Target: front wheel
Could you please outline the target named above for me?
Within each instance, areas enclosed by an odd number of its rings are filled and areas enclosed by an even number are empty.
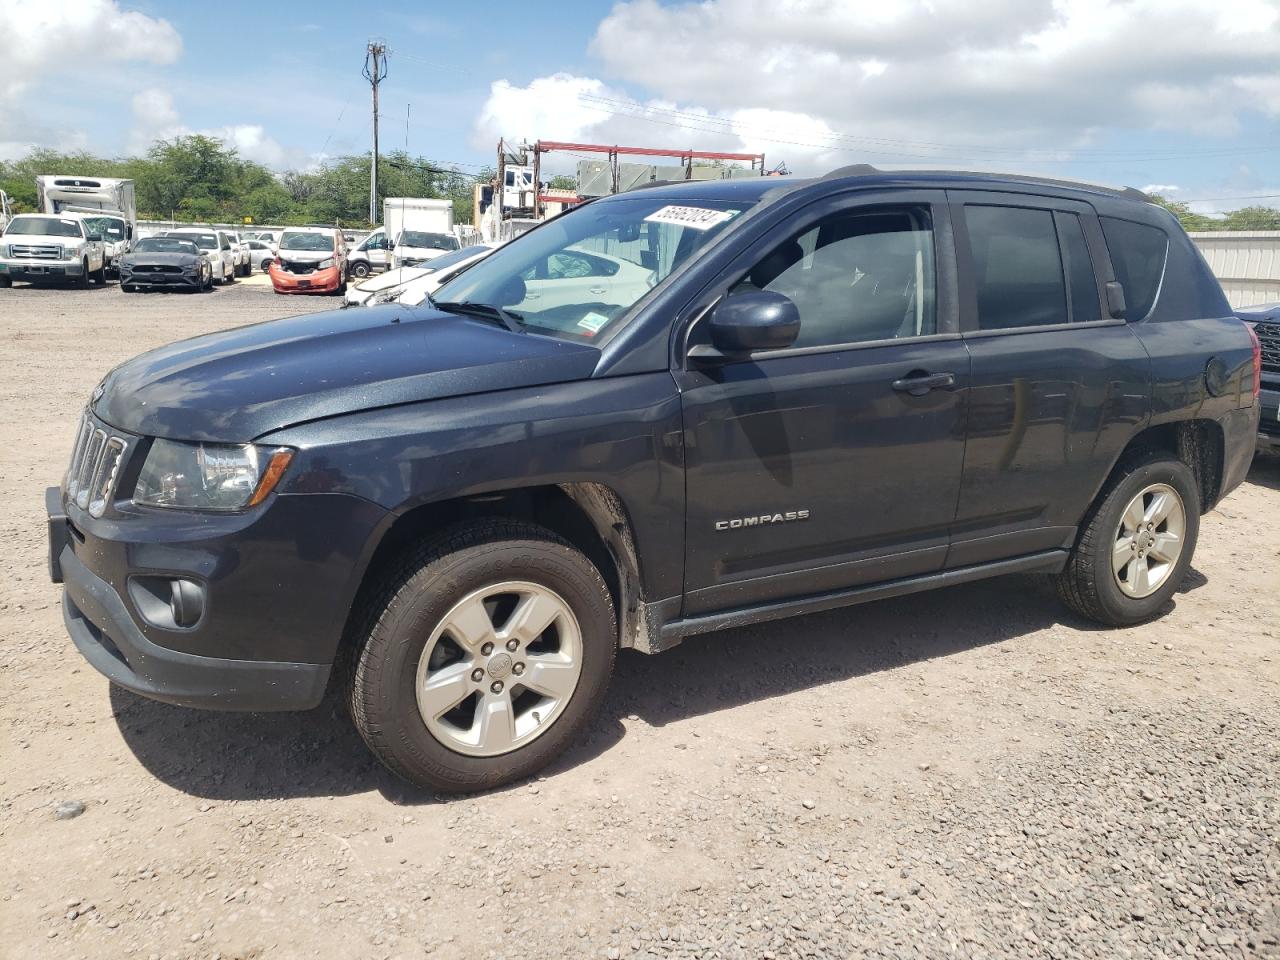
[[[370,272],[370,267],[368,263],[363,261],[358,261],[350,266],[350,276],[358,280],[366,278]]]
[[[494,520],[458,528],[413,552],[366,602],[351,641],[347,688],[353,719],[364,740],[385,765],[414,784],[448,793],[488,789],[531,775],[562,753],[592,721],[605,697],[618,641],[612,598],[597,569],[583,554],[543,527]]]
[[[90,287],[91,277],[87,259],[82,261],[82,269],[80,274],[76,281],[76,285],[82,289],[86,289]]]
[[[1194,475],[1185,463],[1162,454],[1151,454],[1122,463],[1087,517],[1067,565],[1057,580],[1059,596],[1077,613],[1108,626],[1127,626],[1153,618],[1169,601],[1182,582],[1193,556],[1198,534],[1200,493]]]

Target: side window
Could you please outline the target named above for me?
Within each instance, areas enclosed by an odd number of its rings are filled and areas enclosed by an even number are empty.
[[[1168,238],[1164,231],[1156,227],[1102,216],[1100,220],[1117,280],[1122,284],[1125,295],[1128,320],[1140,320],[1147,316],[1155,303],[1164,274],[1168,247]]]
[[[1013,207],[965,205],[965,221],[973,259],[974,281],[977,292],[978,324],[980,329],[987,330],[1068,323],[1066,290],[1053,213],[1048,210]]]
[[[1078,215],[1058,211],[1055,215],[1068,283],[1071,318],[1072,322],[1089,322],[1103,319],[1096,280],[1083,230]]]
[[[730,294],[751,290],[766,290],[783,294],[796,303],[801,321],[796,347],[826,346],[933,334],[936,330],[936,289],[932,223],[927,208],[914,207],[832,215],[777,247],[758,262]]]

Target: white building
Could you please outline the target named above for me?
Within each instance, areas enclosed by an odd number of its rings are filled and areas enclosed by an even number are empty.
[[[1280,231],[1223,231],[1219,232],[1194,232],[1189,235],[1205,257],[1221,284],[1230,304],[1235,308],[1259,304],[1280,302]]]

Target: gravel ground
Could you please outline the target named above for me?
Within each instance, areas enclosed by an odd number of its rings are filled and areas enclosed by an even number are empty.
[[[1280,461],[1258,461],[1247,483],[1204,521],[1194,568],[1172,607],[1157,623],[1102,632],[1062,611],[1044,580],[1019,576],[695,639],[659,658],[623,653],[608,706],[592,735],[539,780],[483,796],[443,800],[409,790],[370,760],[335,701],[307,714],[252,716],[189,712],[113,690],[72,649],[62,630],[58,590],[47,582],[41,493],[64,470],[77,410],[104,371],[133,353],[180,336],[333,305],[333,300],[276,298],[257,279],[204,295],[125,296],[118,290],[0,290],[0,450],[0,535],[7,546],[0,586],[0,858],[0,952],[13,957],[313,958],[634,957],[1280,957],[1280,653]]]

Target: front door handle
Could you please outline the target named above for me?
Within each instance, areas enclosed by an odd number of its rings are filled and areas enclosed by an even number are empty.
[[[905,377],[893,381],[891,385],[894,390],[900,392],[905,392],[913,396],[923,396],[935,389],[953,390],[956,385],[956,378],[954,373],[941,373],[931,374],[925,371],[913,371]]]

